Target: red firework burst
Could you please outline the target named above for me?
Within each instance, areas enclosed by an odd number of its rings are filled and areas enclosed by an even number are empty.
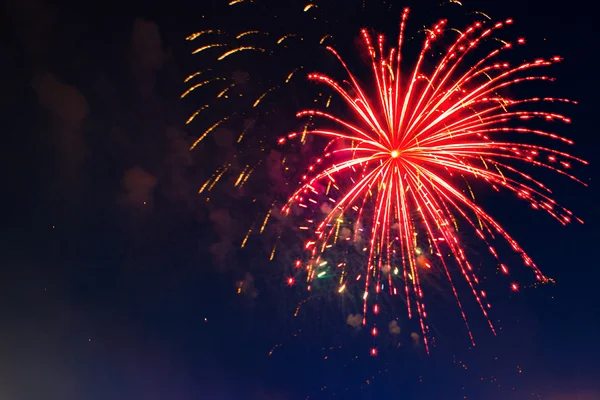
[[[428,352],[426,312],[421,275],[425,268],[432,268],[416,241],[417,232],[424,233],[430,245],[432,257],[444,272],[451,286],[472,342],[473,337],[454,281],[459,274],[466,281],[492,331],[494,327],[489,317],[485,292],[478,288],[479,280],[457,235],[458,221],[471,227],[498,261],[498,270],[507,275],[508,267],[501,263],[491,241],[496,234],[503,237],[533,271],[538,281],[546,279],[532,260],[503,228],[476,203],[468,180],[484,181],[497,191],[501,188],[511,191],[537,209],[542,209],[565,225],[575,218],[572,212],[560,206],[551,198],[549,189],[519,168],[518,162],[549,169],[584,184],[566,171],[572,161],[587,162],[563,152],[542,146],[510,141],[515,134],[541,136],[572,144],[570,140],[542,130],[520,127],[511,122],[534,119],[555,120],[570,123],[569,118],[550,112],[528,111],[521,106],[538,102],[572,102],[566,99],[534,97],[516,100],[500,96],[502,89],[527,81],[552,79],[546,76],[528,75],[527,71],[557,63],[561,58],[540,59],[514,66],[494,60],[512,44],[497,40],[502,44],[474,63],[467,64],[468,56],[485,39],[504,26],[512,23],[511,19],[489,26],[479,21],[460,33],[429,73],[424,72],[423,61],[432,47],[445,33],[446,20],[441,21],[427,31],[422,49],[407,80],[401,75],[402,45],[408,9],[402,15],[398,45],[386,51],[382,35],[375,44],[367,31],[363,29],[362,36],[371,58],[376,96],[370,98],[334,49],[328,48],[338,59],[348,73],[349,81],[345,86],[322,74],[310,74],[308,79],[326,84],[339,95],[353,112],[357,122],[352,122],[318,110],[304,110],[297,115],[324,118],[337,124],[342,129],[315,129],[305,133],[330,139],[322,154],[302,178],[302,182],[282,210],[288,214],[294,207],[307,208],[320,202],[315,199],[327,199],[329,207],[321,207],[324,217],[310,220],[302,228],[314,233],[305,245],[311,259],[302,265],[309,284],[323,273],[318,270],[325,262],[322,252],[341,241],[357,241],[363,226],[369,231],[363,251],[368,258],[361,272],[345,271],[346,262],[336,266],[341,270],[338,291],[342,292],[350,285],[361,285],[364,317],[370,308],[376,314],[379,309],[378,300],[381,290],[406,297],[409,317],[415,314],[419,320],[425,346]],[[293,133],[278,141],[282,144],[298,135]],[[457,266],[455,273],[449,266],[448,254]],[[464,194],[461,181],[468,186],[471,197]],[[339,197],[334,199],[330,193],[332,187],[338,190]],[[349,230],[340,237],[341,226]]]

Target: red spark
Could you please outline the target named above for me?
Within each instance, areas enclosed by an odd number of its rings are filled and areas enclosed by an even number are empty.
[[[370,97],[335,50],[327,47],[347,71],[348,78],[343,85],[325,74],[310,73],[308,79],[327,85],[342,98],[354,115],[353,121],[318,110],[307,110],[297,113],[298,117],[319,117],[339,125],[340,129],[318,128],[305,133],[330,139],[318,164],[312,164],[299,187],[282,210],[288,215],[293,206],[309,208],[301,199],[308,193],[317,193],[315,203],[326,204],[328,208],[315,223],[313,236],[304,244],[311,258],[307,271],[310,282],[315,278],[315,266],[321,262],[324,249],[337,243],[340,226],[347,230],[354,241],[367,240],[361,247],[368,257],[362,273],[348,274],[345,265],[341,267],[340,287],[362,281],[363,314],[366,319],[369,304],[373,304],[372,314],[378,314],[380,290],[405,295],[409,318],[415,314],[419,321],[425,346],[429,350],[421,268],[432,268],[415,241],[418,234],[428,239],[430,253],[437,256],[438,269],[448,279],[471,340],[475,344],[454,280],[459,276],[464,279],[494,334],[494,327],[489,316],[485,292],[479,288],[479,279],[457,234],[459,224],[473,228],[495,259],[499,257],[490,241],[502,237],[541,280],[544,276],[532,260],[499,223],[476,203],[469,181],[485,182],[497,191],[503,188],[565,224],[571,220],[572,212],[556,204],[546,186],[521,170],[521,166],[530,165],[551,170],[586,185],[556,164],[568,168],[573,161],[587,163],[567,153],[542,146],[511,140],[516,136],[536,136],[572,145],[570,140],[547,131],[518,125],[533,120],[571,122],[568,118],[555,113],[518,108],[523,105],[548,102],[571,102],[565,99],[536,97],[517,99],[499,96],[503,89],[523,82],[552,80],[547,76],[527,75],[529,71],[560,61],[560,57],[533,60],[514,67],[496,60],[499,54],[512,48],[509,44],[500,45],[470,65],[466,63],[483,40],[506,24],[500,23],[487,27],[485,23],[475,23],[459,34],[429,72],[424,65],[434,43],[456,32],[446,28],[446,21],[440,21],[429,31],[411,72],[405,77],[401,53],[407,14],[405,9],[401,22],[397,46],[386,51],[382,35],[375,44],[367,30],[360,31],[370,57],[376,95]],[[329,192],[331,184],[339,191],[334,201]],[[508,275],[508,267],[496,261],[503,273]],[[543,160],[563,160],[552,166]],[[456,271],[448,265],[451,261],[458,267]],[[514,282],[511,289],[519,290]]]

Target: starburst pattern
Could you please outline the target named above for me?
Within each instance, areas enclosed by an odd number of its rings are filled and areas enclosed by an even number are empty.
[[[547,186],[522,170],[525,165],[551,170],[584,184],[567,171],[573,162],[587,163],[562,151],[522,141],[520,137],[552,139],[569,145],[571,141],[548,131],[521,125],[537,119],[570,123],[565,116],[550,112],[528,110],[533,103],[575,103],[566,99],[537,97],[512,99],[500,94],[517,84],[533,81],[551,81],[550,77],[534,74],[539,69],[561,61],[560,57],[538,59],[515,66],[497,59],[514,45],[500,40],[490,40],[496,31],[512,23],[511,19],[493,24],[476,22],[462,32],[448,29],[444,19],[427,31],[423,46],[409,75],[403,76],[402,46],[408,9],[402,15],[397,45],[387,49],[382,34],[375,41],[365,29],[361,33],[371,60],[372,79],[370,88],[363,86],[333,48],[327,47],[346,70],[349,79],[341,83],[321,73],[311,73],[308,79],[326,85],[341,98],[352,112],[354,118],[343,118],[318,110],[306,110],[298,113],[299,117],[321,118],[336,127],[312,129],[304,134],[327,138],[323,152],[308,169],[299,186],[282,210],[287,215],[294,209],[318,209],[319,216],[307,218],[300,228],[310,233],[305,245],[309,261],[297,263],[297,275],[305,273],[309,291],[314,280],[324,275],[323,266],[327,264],[324,253],[333,246],[364,241],[365,264],[361,270],[349,269],[346,261],[333,267],[339,280],[337,290],[341,293],[351,285],[362,287],[364,324],[369,313],[379,313],[379,298],[384,293],[405,296],[409,316],[418,318],[425,346],[429,352],[427,313],[421,276],[424,270],[436,265],[449,282],[474,345],[474,340],[463,305],[463,296],[455,287],[456,278],[464,279],[491,329],[496,332],[488,313],[490,306],[468,254],[457,234],[459,225],[469,227],[486,244],[501,273],[510,273],[491,242],[502,237],[521,257],[539,282],[547,279],[515,239],[476,202],[469,182],[484,182],[497,192],[503,189],[530,203],[532,208],[544,210],[563,225],[577,219],[571,211],[556,204]],[[457,32],[457,36],[431,69],[425,67],[425,60],[440,41]],[[471,64],[470,59],[483,41],[500,44]],[[426,238],[430,253],[426,257],[417,239],[419,235]],[[292,133],[278,141],[281,145],[302,135]],[[510,283],[511,290],[518,290],[517,283]]]

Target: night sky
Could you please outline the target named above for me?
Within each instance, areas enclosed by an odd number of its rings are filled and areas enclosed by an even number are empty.
[[[498,19],[515,18],[511,31],[527,37],[530,57],[560,54],[566,60],[553,69],[552,95],[579,100],[580,105],[561,108],[574,122],[560,131],[576,141],[570,152],[591,162],[575,171],[587,188],[556,175],[543,175],[557,199],[586,222],[565,227],[506,194],[489,193],[482,198],[484,205],[557,284],[528,289],[533,277],[517,275],[522,288],[517,294],[498,282],[492,310],[502,328],[494,338],[482,318],[473,318],[478,347],[472,348],[451,297],[440,292],[431,308],[439,334],[430,356],[409,335],[419,331],[400,304],[396,311],[401,323],[400,347],[390,345],[376,357],[369,357],[370,340],[345,322],[349,310],[332,296],[315,303],[302,317],[292,317],[301,295],[286,286],[283,261],[272,262],[257,242],[243,253],[228,245],[247,229],[235,215],[224,216],[197,194],[212,158],[207,150],[188,151],[189,145],[201,131],[185,123],[195,104],[180,101],[186,75],[202,68],[192,56],[184,37],[209,25],[231,28],[236,24],[215,5],[227,1],[103,2],[8,0],[2,3],[3,35],[0,102],[3,113],[3,211],[0,280],[0,400],[74,399],[351,399],[600,399],[598,263],[597,114],[598,25],[591,6],[583,2],[465,1],[468,6]],[[355,13],[350,5],[330,23],[337,32],[349,33],[345,51],[352,51],[357,31],[367,25],[395,35],[399,13]],[[438,1],[419,1],[411,18],[429,23],[440,14]],[[288,9],[302,7],[305,3],[290,1]],[[236,293],[240,280],[246,290]]]

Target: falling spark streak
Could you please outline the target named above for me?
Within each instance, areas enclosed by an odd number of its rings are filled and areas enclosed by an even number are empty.
[[[303,11],[306,12],[312,8],[314,7],[318,7],[314,4],[310,3],[308,4],[304,7]]]
[[[272,261],[274,259],[277,247],[278,242],[280,238],[281,237],[277,237],[276,241],[275,241],[274,245],[270,254],[269,261]]]
[[[252,124],[249,125],[243,129],[239,137],[238,138],[237,143],[240,143],[243,139],[248,130],[252,127]]]
[[[277,88],[277,86],[268,90],[260,96],[257,99],[253,104],[253,108],[257,107],[262,100],[267,94],[271,92]]]
[[[240,188],[243,187],[246,182],[250,177],[254,171],[257,166],[260,165],[260,161],[259,163],[250,169],[243,179],[239,186]]]
[[[480,11],[476,11],[472,13],[474,14],[478,14],[483,16],[489,20],[491,20],[491,17],[490,17],[486,14]]]
[[[195,77],[200,75],[205,72],[211,71],[211,69],[205,69],[207,70],[198,71],[188,76],[184,81],[185,84]]]
[[[278,40],[277,40],[276,44],[280,44],[287,39],[293,37],[298,36],[295,34],[288,34],[282,37]]]
[[[429,334],[423,284],[423,268],[430,269],[431,265],[417,246],[417,234],[425,234],[430,247],[429,253],[439,256],[439,268],[449,282],[470,339],[475,344],[463,303],[463,295],[458,292],[454,282],[462,276],[494,335],[495,329],[488,312],[489,305],[479,279],[458,236],[458,221],[474,230],[497,261],[500,256],[490,242],[496,238],[504,239],[532,271],[538,282],[548,280],[511,235],[475,202],[475,194],[470,182],[477,180],[488,184],[497,191],[505,189],[564,224],[576,217],[549,197],[550,191],[540,182],[509,163],[514,162],[549,169],[586,185],[565,171],[575,161],[586,164],[584,160],[544,146],[508,141],[507,133],[542,137],[568,144],[573,142],[550,132],[513,125],[512,121],[522,122],[535,119],[570,123],[569,119],[559,114],[515,109],[525,103],[566,102],[570,100],[537,97],[515,100],[500,97],[497,92],[522,82],[552,80],[548,77],[535,75],[521,76],[532,70],[559,62],[559,56],[526,62],[516,67],[494,61],[498,54],[511,48],[510,43],[493,41],[486,43],[500,46],[472,64],[466,62],[481,42],[497,30],[512,23],[510,19],[500,23],[477,22],[461,31],[446,29],[446,21],[441,21],[426,31],[423,45],[410,73],[405,77],[401,54],[408,9],[404,9],[396,48],[385,50],[383,35],[374,40],[365,29],[361,34],[370,59],[376,96],[370,97],[335,50],[327,47],[349,74],[343,85],[321,73],[310,73],[307,78],[327,86],[342,99],[355,116],[350,120],[317,110],[300,111],[296,116],[326,119],[340,126],[339,130],[318,128],[309,131],[307,124],[302,135],[303,144],[307,134],[329,138],[320,163],[311,165],[299,186],[280,211],[289,215],[292,208],[313,209],[319,217],[311,229],[315,231],[305,244],[310,259],[307,265],[307,284],[323,273],[315,274],[312,265],[320,265],[324,251],[338,242],[341,215],[364,227],[366,264],[356,279],[340,280],[340,294],[353,284],[362,285],[364,317],[371,308],[378,314],[378,293],[386,286],[391,294],[404,293],[409,317],[416,317],[420,325],[425,347],[429,353]],[[433,46],[446,34],[455,37],[432,70],[425,71],[425,60]],[[331,197],[331,183],[340,185],[333,209],[326,212],[316,206]],[[519,285],[510,282],[510,290],[519,291]],[[498,261],[501,271],[507,275],[508,268]],[[468,190],[459,187],[461,176]],[[357,240],[360,228],[349,239]],[[336,157],[329,157],[334,144]],[[451,268],[452,261],[459,269]]]
[[[298,67],[291,71],[289,75],[287,77],[285,81],[285,83],[289,83],[289,82],[292,78],[295,73],[295,72],[304,67]]]
[[[200,188],[197,194],[201,194],[205,190],[210,191],[214,186],[227,171],[230,167],[232,165],[225,165],[223,166],[218,168],[213,174]]]
[[[211,45],[206,45],[199,48],[198,48],[192,52],[192,54],[196,54],[208,49],[226,46],[223,44],[209,44]]]
[[[226,117],[221,120],[217,122],[210,127],[190,146],[190,150],[193,150],[206,136],[224,122],[230,118]]]
[[[235,87],[236,84],[234,83],[232,84],[221,91],[217,96],[217,98],[220,98],[226,94],[231,88]]]
[[[300,309],[302,305],[307,303],[310,299],[310,298],[302,300],[299,304],[298,304],[294,313],[294,317],[297,317],[299,315]]]
[[[271,207],[267,213],[264,219],[260,229],[259,232],[260,233],[262,234],[266,227],[268,222],[271,215],[274,204],[274,202]]]
[[[185,91],[180,97],[182,99],[196,89],[214,81],[221,80],[223,79],[221,78],[213,78],[215,79],[210,79],[199,83],[194,85]]]
[[[328,35],[330,34],[324,36],[320,39],[319,44],[323,44],[325,40],[329,39],[327,38],[332,38],[332,35]]]
[[[195,33],[194,33],[186,37],[186,41],[190,41],[194,40],[199,37],[207,34],[220,33],[220,31],[216,30],[204,30],[206,31],[202,31]]]
[[[236,37],[236,39],[239,39],[245,36],[255,34],[261,33],[260,31],[256,30],[250,30],[252,31],[248,31],[238,34]]]
[[[280,344],[276,344],[276,345],[272,347],[268,354],[268,356],[271,356],[277,348],[283,346]],[[245,1],[243,0],[236,0],[235,1],[239,2],[241,1]]]
[[[249,168],[249,167],[250,166],[246,165],[240,174],[234,185],[234,187],[237,187],[242,181],[244,177],[246,172]]]
[[[205,109],[209,107],[209,105],[204,105],[194,112],[186,121],[186,125],[191,123],[198,114]]]
[[[248,240],[251,233],[252,233],[254,226],[255,225],[252,225],[246,234],[242,242],[240,247],[243,248],[244,248]]]
[[[220,56],[217,60],[221,61],[222,60],[231,55],[242,51],[255,51],[264,52],[265,50],[261,48],[250,46],[243,46],[226,52]]]
[[[212,177],[208,179],[200,188],[198,192],[198,194],[201,194],[205,189],[208,185],[212,179]]]
[[[212,189],[221,178],[228,170],[231,166],[232,165],[227,165],[216,177],[212,183],[211,183],[207,189],[207,191],[213,190]]]

